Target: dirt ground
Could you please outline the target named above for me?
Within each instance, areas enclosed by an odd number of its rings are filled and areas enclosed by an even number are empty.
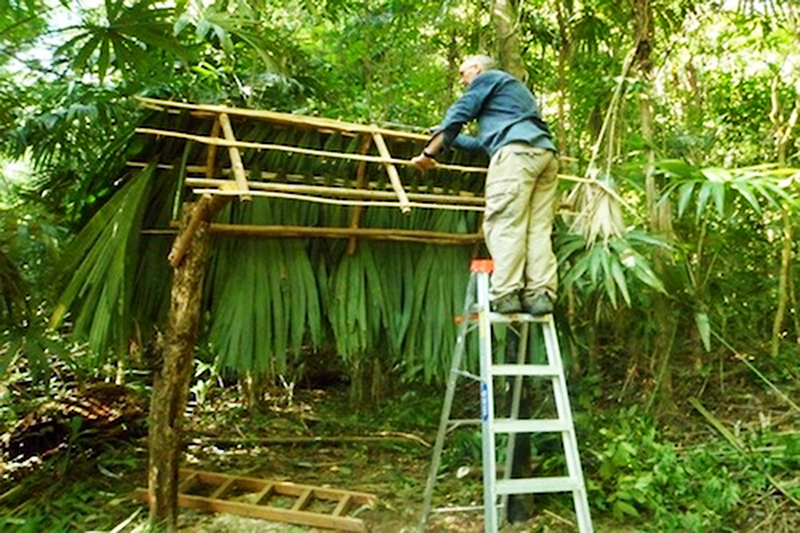
[[[307,391],[266,393],[257,412],[249,413],[229,394],[194,408],[188,416],[185,466],[190,469],[375,494],[377,503],[371,508],[364,507],[349,514],[363,520],[371,533],[409,533],[417,531],[435,435],[416,426],[414,419],[401,413],[397,420],[390,411],[383,419],[348,411],[344,391]],[[446,507],[478,507],[483,501],[479,449],[472,443],[461,445],[460,455],[449,455],[445,446],[445,461],[458,461],[461,467],[439,474],[434,499],[434,510],[428,521],[426,532],[463,533],[484,531],[482,510],[443,512]],[[180,515],[179,530],[186,533],[324,532],[328,530],[184,508]],[[527,522],[504,526],[503,533],[540,532],[576,532],[570,498],[565,495],[562,500],[551,502]],[[417,406],[413,398],[409,403],[408,409],[439,409],[440,398],[423,398]],[[139,519],[116,533],[135,532],[143,526],[145,509]],[[595,524],[596,531],[620,531]],[[140,472],[140,486],[144,486],[144,472]]]

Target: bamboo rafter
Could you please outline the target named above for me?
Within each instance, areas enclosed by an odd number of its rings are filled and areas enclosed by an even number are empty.
[[[388,200],[396,199],[394,193],[361,189],[351,189],[340,187],[312,186],[306,185],[268,182],[248,181],[249,189],[288,193],[313,194],[343,198],[357,199]],[[484,205],[483,197],[469,196],[461,196],[426,193],[408,193],[408,199],[419,202],[434,202],[479,207]],[[229,182],[228,180],[195,178],[187,178],[185,181],[186,185],[196,187],[222,187]]]
[[[171,108],[195,111],[203,111],[213,114],[225,113],[231,116],[236,116],[266,120],[273,122],[302,126],[321,128],[349,133],[362,133],[371,134],[375,132],[391,137],[425,141],[429,139],[429,135],[410,133],[336,120],[317,117],[295,115],[263,110],[233,108],[221,105],[204,105],[192,104],[141,97],[135,98],[147,107],[160,110]]]
[[[240,197],[241,200],[248,201],[253,197],[245,192],[249,190],[248,189],[244,166],[238,148],[234,146],[229,146],[229,154],[235,180],[239,190],[244,193]],[[235,142],[236,140],[228,115],[225,113],[220,113],[218,117],[218,121],[223,131],[226,141]]]
[[[367,162],[386,165],[390,164],[395,165],[414,166],[410,160],[396,159],[389,157],[343,153],[273,144],[242,141],[234,141],[206,136],[186,133],[176,131],[142,127],[134,129],[136,133],[146,134],[190,140],[204,144],[215,144],[219,146],[256,149],[261,150],[273,150],[299,154]],[[474,167],[446,164],[437,164],[437,169],[469,173],[486,173],[487,169],[483,167]]]
[[[481,211],[485,209],[481,206],[416,202],[405,201],[405,204],[397,201],[355,200],[327,198],[313,195],[272,191],[252,191],[248,194],[256,196],[305,201],[324,204],[337,205],[371,207],[397,207],[401,209],[420,208],[426,208],[446,210],[458,210]],[[192,191],[199,195],[237,196],[241,195],[241,191],[235,190],[213,189],[195,189]]]

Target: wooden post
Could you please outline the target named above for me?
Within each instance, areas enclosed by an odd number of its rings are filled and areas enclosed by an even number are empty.
[[[163,361],[161,370],[155,375],[150,414],[149,445],[149,469],[150,525],[156,531],[177,532],[178,487],[179,483],[178,475],[181,451],[180,441],[183,415],[187,404],[192,367],[194,346],[200,321],[201,301],[209,238],[208,224],[215,213],[227,201],[219,197],[204,197],[199,201],[187,208],[182,218],[182,232],[176,242],[180,242],[184,251],[180,255],[180,259],[173,264],[174,268],[168,326],[163,347]],[[192,234],[188,234],[191,226],[195,228]]]
[[[366,173],[366,161],[361,161],[357,167],[356,178],[356,187],[360,189],[364,188],[366,181],[365,177]],[[360,222],[360,217],[363,210],[361,205],[354,206],[350,227],[352,229],[358,229]],[[365,136],[359,149],[360,154],[366,154],[372,141],[372,136]],[[357,237],[353,236],[348,240],[347,255],[354,255],[357,245]]]
[[[205,175],[206,179],[213,179],[215,176],[217,144],[208,144],[207,147]],[[213,123],[211,133],[211,138],[219,138],[220,122],[217,118]]]

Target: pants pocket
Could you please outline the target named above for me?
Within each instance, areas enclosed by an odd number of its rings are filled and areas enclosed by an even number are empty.
[[[518,194],[519,192],[519,183],[512,181],[500,181],[487,184],[486,189],[486,206],[484,219],[488,221],[501,217]]]

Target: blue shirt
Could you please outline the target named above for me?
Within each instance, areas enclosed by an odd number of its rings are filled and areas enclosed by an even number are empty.
[[[477,76],[468,87],[462,97],[449,108],[437,130],[444,134],[444,145],[471,150],[484,150],[490,157],[503,146],[516,142],[526,143],[536,147],[557,151],[546,125],[539,116],[538,106],[535,98],[524,84],[509,74],[499,70],[488,70]],[[462,126],[476,118],[479,125],[479,132],[477,138],[460,133]]]

